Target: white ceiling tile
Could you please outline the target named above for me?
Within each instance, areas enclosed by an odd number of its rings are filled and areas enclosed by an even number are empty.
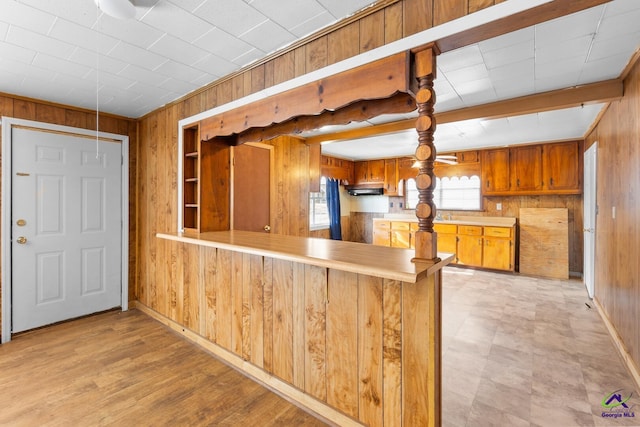
[[[347,1],[343,0],[317,0],[336,18],[342,18],[351,15],[360,10],[376,2],[375,1],[367,0],[351,0]]]
[[[53,15],[88,27],[92,27],[96,20],[99,13],[98,9],[93,1],[45,0],[20,0],[20,2],[49,13]]]
[[[446,77],[449,82],[452,86],[457,88],[458,85],[463,84],[482,79],[488,78],[489,74],[484,63],[479,64],[475,65],[464,68],[457,69],[446,73]]]
[[[193,67],[204,72],[215,75],[219,76],[223,76],[228,74],[237,69],[237,65],[231,62],[211,54],[194,64],[193,63]]]
[[[608,17],[621,14],[626,14],[630,12],[637,12],[638,8],[638,4],[637,0],[616,0],[605,4],[605,17]]]
[[[69,76],[82,77],[86,75],[92,68],[83,65],[68,63],[70,62],[59,58],[45,54],[40,53],[33,59],[33,65],[40,68],[51,70],[51,71],[61,73]]]
[[[486,40],[479,43],[480,50],[484,53],[499,49],[503,49],[514,45],[518,45],[533,40],[535,33],[535,27],[532,26]]]
[[[536,49],[545,46],[552,46],[557,44],[559,40],[570,40],[587,36],[590,37],[596,32],[594,31],[602,17],[604,6],[598,6],[561,18],[542,23],[537,25],[535,31],[535,37]]]
[[[286,29],[290,29],[297,26],[301,23],[312,19],[324,13],[325,9],[315,0],[278,0],[278,7],[273,7],[273,0],[253,0],[250,5],[272,20]]]
[[[290,32],[300,38],[306,37],[308,35],[335,22],[337,20],[328,12],[326,11],[312,18],[305,21],[299,22],[296,26],[289,28]]]
[[[75,46],[68,43],[56,40],[45,36],[19,27],[11,26],[6,37],[6,41],[15,45],[21,46],[31,50],[47,52],[52,55],[64,59],[68,59],[75,50]]]
[[[195,41],[193,44],[205,50],[229,61],[230,61],[242,54],[248,52],[254,47],[242,40],[237,38],[226,32],[218,28],[213,28],[207,33]]]
[[[532,76],[530,79],[522,78],[515,74],[511,80],[501,80],[493,82],[495,92],[498,100],[504,100],[523,96],[535,93],[535,83]]]
[[[201,78],[204,73],[200,70],[169,60],[164,63],[160,66],[153,71],[155,71],[168,77],[171,77],[180,80],[184,82],[192,82],[197,79]]]
[[[43,11],[16,1],[3,1],[1,11],[0,20],[19,27],[45,35],[47,34],[56,19],[55,15]]]
[[[168,2],[180,7],[190,12],[193,12],[204,3],[209,0],[161,0],[162,3]]]
[[[637,10],[611,16],[605,16],[598,30],[598,33],[596,37],[597,40],[605,40],[611,38],[619,38],[625,35],[638,32],[639,27],[638,22],[640,22],[640,9],[635,9]]]
[[[161,2],[151,9],[142,19],[143,22],[153,27],[166,29],[167,33],[188,42],[192,42],[208,32],[211,28],[211,24],[188,12],[184,9],[168,2]]]
[[[613,38],[609,38],[605,40],[600,40],[596,39],[593,44],[589,53],[587,61],[593,61],[602,59],[620,54],[626,54],[630,51],[634,51],[640,47],[640,31],[626,35],[625,37]]]
[[[502,66],[493,68],[488,70],[488,74],[494,83],[504,80],[513,81],[513,79],[517,77],[522,81],[530,80],[534,78],[535,63],[533,57],[519,62],[512,63]]]
[[[9,24],[5,22],[0,21],[0,41],[3,41],[5,38],[9,28]]]
[[[108,55],[110,57],[129,64],[133,64],[148,70],[154,70],[163,64],[167,61],[166,57],[132,45],[122,42],[121,42],[110,51]]]
[[[555,75],[545,78],[536,78],[535,83],[536,92],[545,92],[553,90],[566,88],[568,87],[572,87],[578,84],[578,78],[579,76],[574,73],[567,74],[559,75]]]
[[[629,55],[625,53],[611,56],[601,59],[587,62],[583,68],[578,81],[579,84],[592,83],[608,79],[618,78],[628,63],[629,61]]]
[[[119,20],[107,16],[100,19],[95,28],[102,34],[106,34],[126,42],[129,44],[146,49],[154,43],[164,35],[165,31],[150,26],[142,22],[133,19],[127,20]]]
[[[125,69],[121,71],[118,75],[137,82],[144,82],[147,84],[157,86],[159,87],[163,81],[164,81],[168,78],[162,75],[156,74],[135,65],[128,65]]]
[[[191,81],[191,82],[199,87],[202,87],[210,83],[223,76],[211,74],[203,72],[201,76]]]
[[[80,46],[86,49],[95,51],[97,49],[102,53],[108,52],[119,43],[119,40],[107,35],[98,33],[84,26],[68,21],[62,19],[58,19],[53,26],[49,34],[53,38],[70,44]]]
[[[175,93],[181,93],[185,94],[194,91],[199,87],[191,83],[186,82],[172,78],[169,78],[162,83],[162,89],[171,91]]]
[[[271,21],[266,21],[261,24],[242,35],[241,34],[241,39],[265,53],[269,53],[296,40],[295,37],[279,25]]]
[[[98,61],[96,52],[81,48],[77,48],[69,58],[72,63],[81,64],[95,69],[97,64],[101,71],[106,71],[117,75],[122,70],[127,67],[127,64],[121,61],[101,55],[100,56]]]
[[[567,56],[552,62],[537,63],[535,66],[535,79],[546,79],[561,75],[574,75],[577,80],[579,74],[579,70],[585,65],[585,58],[581,56]]]
[[[593,37],[592,35],[585,36],[564,41],[560,41],[556,40],[556,44],[539,47],[536,43],[535,57],[536,55],[536,62],[541,64],[563,60],[564,58],[581,56],[586,59]]]
[[[182,40],[178,39],[173,36],[166,34],[151,46],[149,50],[183,64],[192,65],[208,56],[207,52]]]
[[[483,52],[483,57],[487,68],[490,70],[497,67],[501,67],[508,64],[518,63],[528,59],[533,60],[535,55],[534,50],[534,43],[532,39],[530,40],[503,48],[497,49],[487,52]]]
[[[10,58],[16,61],[22,62],[28,64],[32,62],[36,55],[36,51],[23,47],[0,41],[0,58]]]
[[[232,60],[233,62],[241,67],[248,65],[264,56],[264,52],[255,48],[237,57]]]
[[[117,75],[101,70],[96,78],[95,70],[92,71],[83,76],[83,79],[95,85],[96,81],[101,85],[103,85],[125,89],[130,87],[137,81],[120,75]]]
[[[58,73],[52,80],[52,84],[60,87],[81,89],[85,91],[93,93],[92,97],[95,103],[95,94],[98,87],[99,87],[95,79],[95,78],[90,80],[88,79],[79,78],[66,74]],[[100,86],[104,86],[101,83]]]
[[[213,1],[205,2],[195,10],[195,13],[207,21],[231,34],[235,36],[239,36],[268,19],[264,15],[241,0],[226,0],[224,1]]]
[[[480,64],[484,64],[484,60],[477,44],[475,44],[448,52],[440,56],[437,61],[439,68],[445,72],[449,72],[469,67]]]

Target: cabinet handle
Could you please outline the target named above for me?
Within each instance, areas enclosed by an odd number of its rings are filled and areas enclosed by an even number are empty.
[[[518,177],[517,182],[517,187],[521,186],[520,185],[520,181]]]
[[[489,180],[487,180],[486,183],[486,187],[489,188]]]
[[[482,239],[479,239],[478,242],[479,245],[482,246]]]
[[[553,178],[550,178],[550,186],[553,186],[554,182]]]

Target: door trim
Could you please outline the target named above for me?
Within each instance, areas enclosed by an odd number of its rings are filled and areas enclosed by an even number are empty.
[[[12,310],[11,303],[12,299],[11,290],[12,284],[11,280],[12,276],[11,268],[12,264],[11,251],[11,207],[12,198],[11,191],[12,161],[12,127],[25,127],[44,132],[61,132],[83,137],[96,137],[95,131],[2,116],[0,124],[2,133],[2,177],[1,196],[2,208],[0,212],[0,227],[3,232],[1,237],[0,246],[2,252],[0,274],[2,286],[1,293],[2,297],[1,314],[2,325],[1,344],[11,340],[11,316]],[[129,252],[129,218],[128,214],[129,188],[129,136],[104,132],[97,132],[97,138],[119,141],[122,146],[121,207],[122,211],[121,248],[121,311],[128,311],[128,291],[129,287],[128,278],[129,268],[128,264]]]

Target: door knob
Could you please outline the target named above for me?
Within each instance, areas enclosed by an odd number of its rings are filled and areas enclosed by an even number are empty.
[[[27,242],[27,238],[23,236],[21,236],[17,238],[16,241],[18,244],[26,244]]]
[[[270,232],[271,228],[270,225],[265,225],[264,227],[264,231],[266,232]]]

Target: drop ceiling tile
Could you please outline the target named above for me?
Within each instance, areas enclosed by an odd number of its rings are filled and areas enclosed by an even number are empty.
[[[470,82],[488,78],[489,74],[484,63],[480,63],[480,64],[458,69],[454,71],[450,71],[446,73],[446,77],[452,86],[456,88],[461,84],[469,83]]]
[[[226,75],[237,69],[237,65],[215,55],[210,54],[204,58],[193,65],[193,67],[204,72],[215,75],[222,76]]]
[[[203,72],[200,77],[196,78],[190,82],[200,87],[202,87],[209,84],[213,82],[223,76],[214,75],[209,73]]]
[[[451,94],[445,94],[444,96],[440,96],[436,95],[436,103],[433,109],[437,112],[449,111],[465,107],[465,104],[457,93],[453,93]]]
[[[536,92],[538,93],[543,92],[571,87],[577,85],[579,76],[575,73],[570,73],[568,74],[559,75],[555,75],[545,78],[536,78],[535,83]]]
[[[2,60],[0,60],[0,92],[9,93],[15,93],[21,88],[24,76],[6,69],[2,68]]]
[[[102,34],[106,34],[132,45],[146,49],[160,39],[165,33],[165,32],[133,19],[127,20],[121,20],[105,16],[100,19],[95,28]]]
[[[78,78],[85,76],[92,68],[78,64],[74,64],[56,57],[41,53],[38,53],[31,64],[37,67],[50,70],[54,72],[60,73]]]
[[[249,4],[254,8],[261,12],[265,16],[286,29],[290,29],[325,12],[325,10],[316,0],[278,0],[278,7],[274,7],[273,0],[254,0]]]
[[[30,50],[47,52],[54,56],[64,59],[68,59],[75,50],[75,46],[68,43],[52,39],[42,35],[19,27],[11,26],[7,35],[6,41],[15,45],[24,47]]]
[[[628,52],[634,52],[640,45],[640,31],[635,33],[626,35],[625,37],[621,37],[609,38],[605,40],[595,40],[590,50],[587,62],[603,59],[611,56],[615,56],[619,54],[624,54],[628,55]]]
[[[617,0],[605,4],[605,16],[608,17],[621,14],[625,14],[629,12],[636,12],[638,9],[638,4],[637,0]]]
[[[445,72],[449,72],[470,67],[476,65],[485,63],[478,45],[474,44],[448,52],[440,56],[437,61],[438,67]]]
[[[296,40],[295,37],[279,25],[271,21],[266,21],[242,35],[241,38],[246,42],[257,48],[264,53],[269,53]]]
[[[22,28],[45,35],[46,35],[57,18],[54,15],[16,1],[4,1],[2,4],[2,12],[0,16],[0,20]]]
[[[166,57],[180,63],[188,65],[192,65],[206,57],[209,54],[204,50],[190,44],[173,36],[166,34],[150,47],[149,50],[158,54]]]
[[[370,5],[375,3],[375,1],[367,0],[352,0],[348,1],[340,0],[317,0],[336,18],[340,18],[340,19],[353,14],[358,11]]]
[[[493,82],[495,92],[498,100],[504,100],[523,96],[535,93],[535,84],[533,78],[528,79],[517,76],[509,80],[501,80]]]
[[[501,67],[508,64],[518,63],[528,59],[534,60],[534,41],[531,39],[521,43],[483,53],[483,57],[485,61],[486,67],[490,70],[493,68]]]
[[[20,2],[41,10],[50,14],[88,27],[92,27],[100,13],[98,9],[93,1],[76,1],[44,0],[20,0]]]
[[[255,48],[233,59],[233,62],[241,67],[248,65],[264,56],[264,52]]]
[[[84,26],[68,21],[62,19],[58,19],[53,26],[49,34],[49,36],[72,45],[77,45],[89,50],[94,50],[99,49],[100,52],[104,53],[108,52],[119,43],[119,40],[110,36],[104,34],[100,34]]]
[[[17,46],[13,44],[0,41],[0,58],[11,58],[19,62],[23,63],[28,64],[32,62],[36,55],[36,51],[21,46]]]
[[[170,77],[186,82],[192,82],[197,79],[201,78],[204,73],[200,70],[170,60],[167,61],[157,68],[154,71],[164,75]]]
[[[609,16],[605,16],[598,30],[597,40],[624,36],[628,34],[635,33],[638,31],[638,22],[640,22],[640,8],[626,13]]]
[[[148,70],[154,70],[166,62],[168,60],[163,56],[136,46],[121,42],[110,51],[108,55],[110,57],[129,64],[133,64]]]
[[[566,56],[553,62],[537,63],[535,67],[535,79],[543,79],[552,78],[555,76],[572,74],[577,79],[581,70],[585,63],[585,57],[581,56]]]
[[[148,70],[142,68],[135,65],[129,64],[125,69],[121,71],[118,75],[137,82],[145,82],[146,84],[153,85],[159,87],[162,82],[166,80],[166,77],[158,74],[153,73]]]
[[[254,48],[251,45],[242,40],[237,38],[226,32],[218,28],[214,28],[194,42],[195,45],[207,51],[227,60],[230,61],[242,54],[248,52]]]
[[[603,14],[604,6],[598,6],[570,15],[564,17],[560,19],[556,19],[536,25],[535,32],[535,39],[536,49],[541,47],[556,46],[559,40],[569,40],[586,37],[591,38]]]
[[[103,85],[115,87],[125,89],[130,87],[137,81],[120,75],[117,75],[101,70],[96,78],[96,70],[92,70],[82,78],[94,85],[97,83],[102,86]]]
[[[79,78],[66,74],[58,73],[52,80],[52,89],[58,90],[64,88],[72,88],[81,89],[93,93],[92,97],[95,104],[95,94],[98,87],[95,77],[93,79]],[[104,84],[100,83],[101,88]],[[66,92],[71,89],[65,89]]]
[[[175,79],[170,77],[162,83],[162,90],[168,90],[175,93],[180,93],[185,94],[193,91],[199,88],[198,86],[184,81]]]
[[[161,2],[151,9],[141,20],[143,22],[153,27],[166,29],[167,33],[188,42],[192,42],[206,33],[211,29],[212,25],[195,15],[189,13],[184,9],[168,2]]]
[[[210,0],[161,0],[161,4],[166,3],[170,3],[174,5],[182,8],[190,12],[193,12],[204,3]]]
[[[536,50],[535,52],[537,64],[542,64],[552,62],[560,61],[568,57],[573,57],[580,56],[586,59],[593,37],[592,35],[589,35],[569,40],[559,42],[557,38],[555,45],[548,45],[540,47],[536,44]]]
[[[619,54],[614,56],[609,56],[605,58],[587,62],[582,70],[578,80],[579,84],[593,83],[598,81],[607,80],[619,77],[629,61],[629,54]]]
[[[496,83],[505,80],[512,82],[516,82],[513,80],[517,77],[519,81],[526,81],[534,78],[535,63],[533,58],[529,58],[519,62],[509,64],[502,66],[489,69],[488,72],[489,76],[495,84]]]
[[[0,21],[0,41],[3,41],[5,38],[9,28],[9,24],[5,22]]]
[[[268,19],[264,15],[241,0],[226,0],[224,1],[210,1],[204,3],[195,10],[195,13],[205,20],[235,36],[239,36]]]
[[[515,45],[517,45],[534,40],[535,34],[534,25],[517,31],[483,41],[479,43],[479,47],[482,53],[490,52],[494,50],[503,49]]]
[[[313,33],[314,32],[331,24],[337,20],[328,12],[326,11],[312,18],[302,22],[288,30],[299,38],[302,38]]]
[[[97,63],[100,70],[109,72],[117,75],[122,70],[127,67],[127,64],[121,61],[102,55],[101,54],[97,62],[96,52],[81,48],[77,48],[69,58],[69,60],[73,63],[81,64],[95,69]]]

